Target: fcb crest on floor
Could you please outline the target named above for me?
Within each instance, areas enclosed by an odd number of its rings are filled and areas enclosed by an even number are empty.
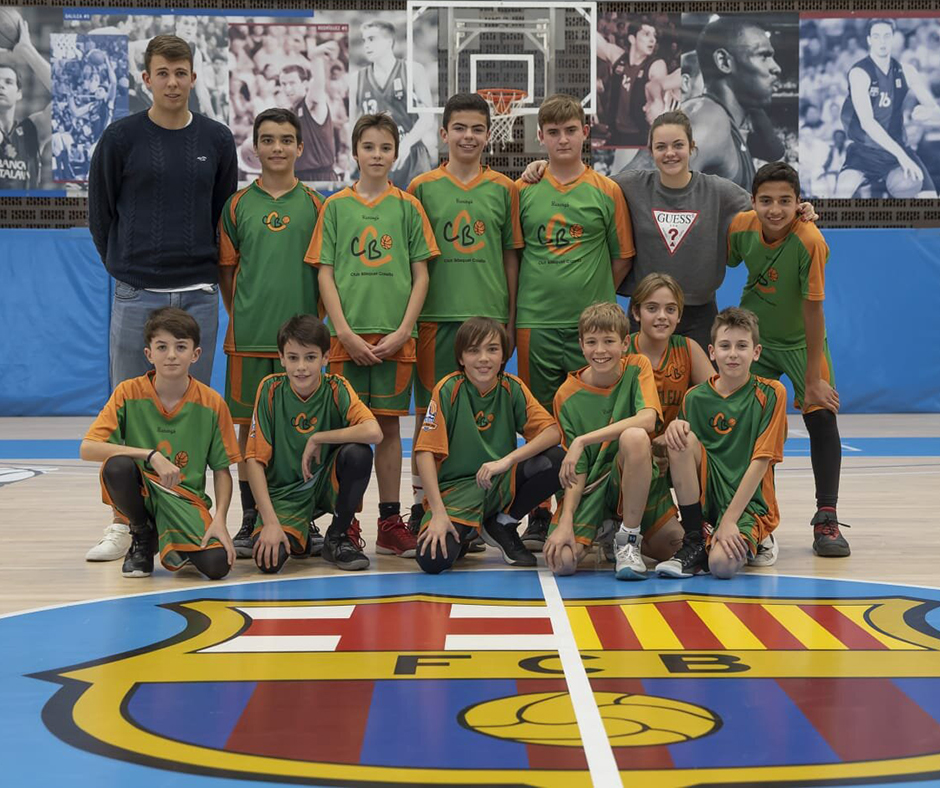
[[[446,784],[564,786],[592,784],[559,651],[573,635],[623,781],[631,785],[727,784],[733,782],[867,782],[940,775],[940,592],[754,575],[725,583],[707,578],[619,585],[609,574],[589,572],[558,582],[571,632],[555,632],[553,614],[532,572],[478,571],[433,578],[414,575],[373,576],[359,587],[344,577],[226,587],[223,596],[195,590],[151,607],[155,615],[177,617],[178,634],[104,659],[31,674],[30,679],[57,684],[41,711],[44,727],[73,751],[93,752],[106,762],[146,765],[151,776],[166,771],[294,784],[381,785]]]

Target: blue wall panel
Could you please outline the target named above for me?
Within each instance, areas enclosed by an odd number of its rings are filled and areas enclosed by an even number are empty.
[[[940,412],[940,407],[940,230],[826,230],[832,254],[827,272],[826,319],[843,412]],[[76,415],[96,413],[108,396],[108,332],[111,284],[86,230],[29,230],[3,229],[0,238],[0,416]],[[737,303],[744,280],[743,267],[730,271],[718,295],[720,307]],[[224,380],[225,358],[220,348],[228,318],[220,308],[219,340],[212,382],[221,392]],[[515,371],[515,358],[508,367]]]

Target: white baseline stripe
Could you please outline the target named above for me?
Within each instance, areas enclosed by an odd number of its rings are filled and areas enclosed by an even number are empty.
[[[558,642],[558,651],[576,718],[593,785],[602,788],[623,785],[618,767],[577,646],[558,586],[551,571],[543,568],[538,572],[542,590]]]
[[[480,634],[453,634],[445,636],[445,650],[475,651],[488,650],[522,651],[533,650],[555,650],[557,646],[557,639],[555,635],[543,634],[526,634],[514,635],[496,634],[492,635]]]
[[[199,653],[270,653],[293,652],[330,652],[335,651],[340,640],[340,635],[267,636],[247,636],[243,635],[201,650]]]
[[[453,604],[451,608],[450,617],[457,619],[496,618],[549,618],[549,612],[546,607],[524,606],[514,606],[462,604]]]
[[[351,618],[355,605],[338,605],[332,606],[324,605],[322,606],[246,607],[238,607],[237,610],[254,620],[309,620],[332,619],[346,619]]]

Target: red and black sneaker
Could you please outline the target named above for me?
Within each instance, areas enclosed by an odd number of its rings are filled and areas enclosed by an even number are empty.
[[[832,508],[820,508],[811,521],[814,531],[813,551],[820,557],[845,557],[850,555],[850,547],[840,530],[840,526],[849,527],[849,525],[838,521],[836,510]]]
[[[405,558],[412,558],[416,557],[417,537],[410,530],[398,513],[387,518],[378,520],[378,530],[376,542],[376,554],[396,555]]]
[[[369,566],[369,558],[361,551],[366,543],[362,540],[358,520],[354,518],[346,532],[342,534],[333,534],[328,530],[323,542],[321,555],[327,561],[341,569],[349,571],[362,570]]]

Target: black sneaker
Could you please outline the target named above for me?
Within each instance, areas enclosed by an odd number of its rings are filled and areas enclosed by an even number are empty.
[[[315,522],[311,521],[308,535],[307,556],[320,556],[323,550],[324,538]]]
[[[500,524],[494,517],[484,520],[481,530],[481,535],[484,542],[500,550],[506,563],[513,566],[520,566],[531,567],[537,564],[536,557],[526,548],[518,534],[518,523]]]
[[[657,565],[655,571],[661,576],[677,578],[687,578],[696,574],[708,572],[708,557],[702,533],[689,532],[684,535],[682,545],[672,558]]]
[[[348,532],[337,534],[330,534],[329,529],[323,542],[321,555],[327,561],[344,570],[351,571],[366,569],[370,563],[369,559],[352,540]]]
[[[239,558],[251,558],[253,554],[253,544],[252,535],[258,515],[257,509],[249,509],[244,512],[240,529],[233,539],[236,555]]]
[[[467,544],[466,542],[467,548],[466,552],[473,553],[482,553],[486,551],[486,545],[483,540],[479,528]]]
[[[820,509],[816,513],[811,522],[814,529],[813,551],[820,557],[845,557],[850,555],[850,546],[840,531],[840,527],[851,527],[847,524],[839,522],[835,510],[829,509]]]
[[[407,522],[407,527],[410,532],[416,536],[419,532],[421,522],[424,516],[425,510],[423,504],[418,503],[411,506],[409,518]]]
[[[122,567],[122,573],[125,578],[137,578],[148,577],[152,574],[154,565],[154,545],[153,538],[156,532],[153,528],[135,528],[131,526],[131,535],[132,539],[131,546],[126,555]]]
[[[539,507],[528,514],[526,530],[522,534],[521,539],[526,548],[533,552],[541,552],[548,535],[548,531],[552,516],[550,510],[543,507]]]

